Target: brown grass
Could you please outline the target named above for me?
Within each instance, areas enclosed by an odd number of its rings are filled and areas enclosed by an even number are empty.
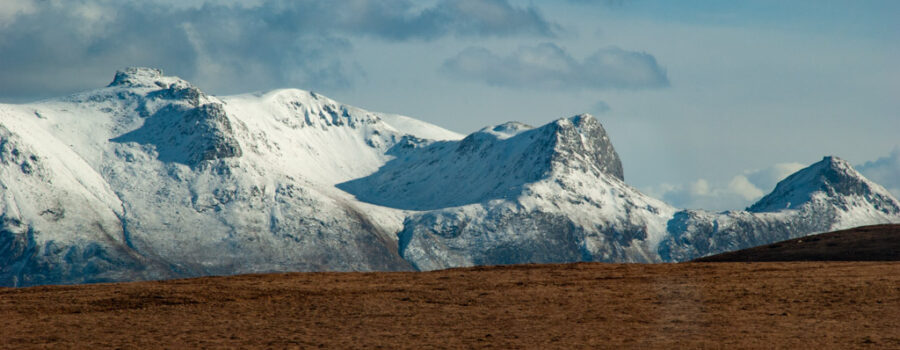
[[[205,347],[275,348],[613,348],[900,348],[900,262],[796,262],[786,263],[587,264],[535,265],[460,269],[420,273],[304,273],[241,276],[117,284],[0,289],[0,346],[8,348],[63,347],[88,348],[188,348]]]
[[[728,252],[695,260],[701,262],[734,262],[793,261],[900,261],[900,224],[886,224],[859,227],[798,238],[732,252]]]

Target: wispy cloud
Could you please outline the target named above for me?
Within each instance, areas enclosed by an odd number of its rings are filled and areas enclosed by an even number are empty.
[[[601,100],[602,101],[598,101],[592,106],[588,109],[593,113],[600,114],[606,113],[612,110],[611,106],[605,102]]]
[[[554,37],[560,29],[560,26],[545,19],[535,7],[521,8],[512,6],[505,0],[443,0],[433,7],[412,15],[407,15],[408,21],[399,20],[396,26],[386,25],[392,31],[380,33],[386,37],[393,37],[398,39],[417,38],[429,39],[445,35],[452,34],[459,36],[506,36],[526,34],[543,37]]]
[[[587,5],[600,5],[608,7],[620,7],[632,1],[628,0],[568,0],[568,2]]]
[[[62,1],[10,0],[0,6],[0,98],[58,94],[97,86],[96,77],[107,77],[117,68],[134,65],[156,66],[196,81],[202,86],[225,92],[245,91],[289,85],[313,88],[347,87],[363,73],[353,58],[350,38],[369,37],[387,41],[434,40],[449,36],[474,37],[506,37],[511,36],[554,37],[559,26],[545,19],[536,8],[513,6],[505,0],[442,0],[426,8],[407,0],[290,1],[284,0],[264,0],[241,4],[187,0],[175,7],[171,2],[87,0]]]
[[[543,43],[536,46],[522,46],[507,56],[498,55],[484,47],[469,47],[444,63],[443,69],[446,73],[465,79],[480,81],[490,85],[517,88],[578,90],[583,89],[634,89],[657,88],[668,86],[669,82],[665,71],[651,54],[642,52],[628,51],[615,47],[611,47],[600,49],[582,60],[572,57],[566,50],[552,43]]]

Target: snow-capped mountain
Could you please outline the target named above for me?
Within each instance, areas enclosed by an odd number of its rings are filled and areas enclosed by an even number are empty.
[[[744,211],[732,211],[717,213],[689,210],[679,211],[668,223],[668,236],[658,247],[660,256],[666,261],[682,261],[722,252],[752,247],[803,236],[811,233],[831,231],[872,224],[897,222],[900,217],[900,204],[887,190],[863,177],[845,161],[835,157],[824,157],[821,161],[799,171],[779,182],[774,190]]]
[[[570,118],[561,119],[538,128],[532,128],[519,124],[507,124],[481,130],[459,141],[449,141],[428,145],[415,155],[392,160],[374,174],[339,186],[365,200],[384,205],[414,205],[409,208],[428,211],[409,214],[399,235],[401,255],[419,269],[434,269],[460,266],[530,262],[599,261],[657,261],[653,248],[665,233],[665,223],[675,210],[661,202],[647,196],[624,184],[621,163],[600,123],[588,114]]]
[[[900,204],[882,188],[864,178],[839,159],[829,158],[791,176],[747,212],[680,211],[625,185],[621,163],[602,125],[588,114],[562,119],[537,128],[514,122],[486,128],[466,137],[408,117],[364,111],[302,90],[278,90],[266,93],[221,97],[209,96],[185,81],[148,68],[131,68],[118,72],[108,87],[63,98],[22,105],[0,105],[0,286],[133,280],[275,271],[432,269],[480,264],[582,261],[675,261],[826,230],[862,224],[900,221]]]
[[[278,90],[266,94],[235,96],[221,99],[207,95],[186,82],[151,69],[129,69],[118,73],[109,87],[61,99],[26,105],[0,105],[0,181],[3,199],[0,208],[0,285],[18,285],[124,280],[288,270],[393,270],[412,269],[397,253],[396,233],[402,226],[403,212],[359,202],[333,185],[374,172],[390,158],[385,152],[405,137],[458,138],[458,134],[404,117],[373,113],[340,104],[316,94],[297,90]]]

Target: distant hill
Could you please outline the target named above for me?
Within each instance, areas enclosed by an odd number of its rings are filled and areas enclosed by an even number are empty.
[[[755,262],[778,261],[900,261],[900,225],[894,224],[865,226],[850,229],[808,236],[747,249],[724,253],[696,259],[695,262],[742,262],[746,261]]]

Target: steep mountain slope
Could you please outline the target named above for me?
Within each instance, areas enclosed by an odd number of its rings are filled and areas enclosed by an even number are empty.
[[[0,285],[17,285],[139,279],[265,271],[302,270],[390,270],[411,268],[397,254],[396,234],[402,222],[402,213],[354,201],[351,196],[334,188],[332,184],[375,171],[387,158],[385,150],[408,135],[455,138],[459,136],[438,127],[396,116],[384,116],[345,106],[315,94],[293,89],[221,99],[206,95],[183,80],[165,76],[153,69],[130,69],[118,73],[108,88],[37,104],[1,107],[3,205],[0,244],[3,262]],[[384,120],[398,120],[413,131],[404,133]]]
[[[0,105],[0,285],[97,282],[277,271],[434,269],[483,264],[585,261],[655,262],[681,260],[847,226],[900,221],[898,201],[837,158],[828,158],[786,179],[771,194],[745,212],[679,211],[626,185],[621,162],[601,124],[589,114],[560,119],[536,128],[512,121],[463,136],[411,118],[365,111],[304,90],[288,90],[224,97],[209,96],[185,81],[148,68],[131,68],[118,72],[108,87],[67,97],[23,105]]]
[[[821,161],[801,170],[781,181],[772,192],[744,211],[733,211],[718,213],[688,210],[678,212],[668,224],[668,238],[658,246],[660,255],[664,260],[677,261],[688,260],[707,255],[757,246],[816,233],[844,229],[868,224],[900,222],[900,203],[884,188],[870,181],[857,172],[845,161],[835,157],[825,157]]]
[[[536,129],[520,123],[508,123],[480,130],[459,141],[432,142],[420,139],[409,139],[389,150],[388,154],[397,156],[371,175],[342,184],[337,187],[356,195],[361,200],[387,206],[418,210],[438,209],[476,203],[491,199],[515,199],[526,184],[536,182],[550,175],[555,165],[579,171],[588,171],[580,167],[592,167],[596,176],[612,176],[621,180],[623,176],[621,163],[601,125],[590,115],[581,115],[567,119],[563,119]]]
[[[461,140],[430,144],[413,156],[397,158],[372,175],[338,186],[355,194],[361,199],[388,206],[399,204],[411,209],[435,209],[410,215],[399,234],[401,255],[420,269],[426,270],[458,266],[531,262],[594,261],[658,261],[652,248],[665,232],[665,222],[674,210],[662,202],[648,197],[624,184],[621,163],[600,123],[590,115],[580,115],[533,128],[517,124],[507,124],[481,130]]]

